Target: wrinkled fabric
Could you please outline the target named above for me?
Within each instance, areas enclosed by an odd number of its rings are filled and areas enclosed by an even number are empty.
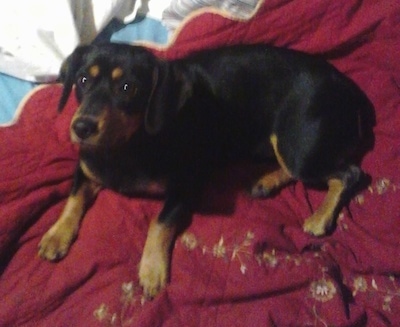
[[[143,198],[128,198],[109,190],[102,190],[83,220],[79,234],[67,257],[55,264],[38,259],[37,246],[42,236],[59,215],[68,195],[77,158],[76,148],[69,141],[68,126],[77,104],[72,96],[61,115],[56,110],[61,88],[55,85],[40,89],[26,102],[19,120],[14,126],[0,129],[0,260],[2,269],[0,279],[0,326],[9,326],[258,326],[363,326],[400,325],[400,262],[399,258],[400,232],[400,180],[398,172],[400,153],[400,62],[400,5],[399,1],[324,1],[314,2],[274,0],[265,2],[249,21],[236,21],[211,12],[193,16],[177,33],[174,43],[166,50],[153,50],[163,58],[177,58],[196,50],[226,44],[264,42],[320,54],[355,81],[371,100],[376,111],[375,148],[364,157],[362,167],[371,177],[371,184],[360,191],[340,212],[334,232],[326,237],[315,238],[302,232],[302,223],[322,201],[326,191],[311,189],[300,183],[292,184],[270,199],[252,199],[246,192],[255,168],[251,165],[230,167],[210,180],[189,227],[177,238],[172,256],[170,284],[152,301],[145,301],[138,285],[137,270],[149,223],[161,208],[162,201]]]

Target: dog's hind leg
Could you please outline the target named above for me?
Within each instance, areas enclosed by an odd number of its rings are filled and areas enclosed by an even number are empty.
[[[315,213],[306,220],[303,226],[304,231],[311,234],[317,236],[323,236],[332,225],[335,213],[341,199],[342,194],[345,190],[345,186],[343,182],[339,179],[332,178],[328,182],[328,192],[320,207],[314,212]]]
[[[263,197],[269,196],[272,192],[276,190],[294,180],[292,175],[286,165],[278,149],[278,139],[276,135],[272,134],[270,138],[270,142],[272,146],[276,159],[279,165],[279,168],[262,176],[253,186],[251,192],[252,196],[258,197],[262,196]]]
[[[322,236],[330,229],[333,224],[335,217],[340,209],[340,205],[342,201],[344,193],[353,187],[360,179],[361,171],[357,166],[350,166],[346,172],[333,178],[328,179],[328,192],[319,208],[305,221],[303,227],[304,231],[316,236]]]

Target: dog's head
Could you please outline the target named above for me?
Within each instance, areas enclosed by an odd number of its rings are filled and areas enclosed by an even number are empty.
[[[191,84],[186,76],[172,68],[168,62],[158,59],[149,51],[142,47],[117,44],[79,46],[63,63],[60,74],[60,81],[65,85],[59,104],[59,110],[62,110],[74,86],[79,106],[71,122],[70,128],[72,141],[84,146],[92,147],[103,146],[109,147],[123,143],[130,139],[142,127],[146,133],[155,134],[162,130],[182,107],[191,93]]]

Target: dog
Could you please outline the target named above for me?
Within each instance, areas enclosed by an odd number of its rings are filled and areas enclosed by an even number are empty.
[[[259,178],[251,189],[251,195],[258,197],[269,196],[287,184],[296,181],[328,187],[322,205],[304,222],[303,231],[320,237],[332,228],[335,218],[345,199],[358,184],[364,174],[360,168],[360,159],[371,146],[365,146],[365,140],[372,137],[372,127],[367,118],[370,104],[366,96],[355,83],[321,58],[300,52],[261,44],[228,46],[195,53],[184,58],[170,61],[161,59],[144,47],[121,44],[81,45],[64,62],[59,75],[64,89],[58,105],[61,112],[74,88],[79,105],[70,123],[70,137],[79,147],[80,155],[71,192],[64,209],[56,222],[43,237],[39,245],[39,256],[53,262],[64,257],[77,236],[80,223],[86,211],[102,188],[109,188],[123,194],[132,195],[161,190],[166,193],[162,211],[151,222],[139,266],[139,281],[146,296],[152,299],[168,282],[170,254],[179,223],[190,217],[207,176],[217,168],[235,162],[257,158],[276,158],[277,168]]]

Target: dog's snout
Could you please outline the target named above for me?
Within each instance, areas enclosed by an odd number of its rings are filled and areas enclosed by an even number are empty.
[[[72,126],[74,132],[75,132],[76,136],[80,138],[82,140],[84,140],[88,138],[97,132],[98,129],[97,124],[98,123],[93,120],[88,118],[80,118],[75,121]]]

